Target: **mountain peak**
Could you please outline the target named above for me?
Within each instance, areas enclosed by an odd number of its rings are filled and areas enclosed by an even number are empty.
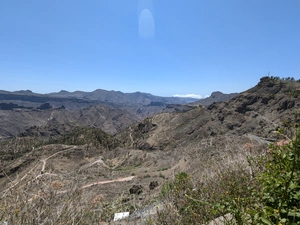
[[[204,99],[201,99],[193,103],[193,105],[199,105],[208,106],[215,102],[224,102],[229,100],[233,98],[239,94],[237,93],[225,94],[219,91],[216,91],[212,92],[211,96],[208,97]]]
[[[216,92],[212,92],[211,97],[214,98],[219,96],[224,95],[223,93],[219,91],[214,91]]]

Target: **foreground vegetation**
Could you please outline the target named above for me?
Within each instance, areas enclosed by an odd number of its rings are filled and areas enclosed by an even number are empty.
[[[205,224],[220,216],[226,215],[224,224],[265,224],[269,225],[276,224],[280,225],[289,224],[300,224],[300,132],[298,127],[292,139],[280,133],[284,130],[279,130],[278,133],[283,139],[269,146],[268,150],[262,155],[248,155],[248,166],[246,167],[242,164],[224,168],[215,173],[213,177],[203,177],[202,181],[196,185],[193,184],[192,177],[185,173],[177,174],[174,181],[166,183],[162,190],[162,196],[166,203],[166,210],[158,213],[158,218],[151,222],[155,224]]]
[[[176,175],[174,180],[164,184],[160,195],[156,200],[164,205],[163,210],[157,212],[156,216],[147,220],[147,224],[206,224],[220,216],[227,215],[225,224],[276,224],[281,225],[300,224],[300,132],[298,127],[292,138],[282,134],[283,130],[279,130],[278,134],[281,140],[273,144],[262,154],[249,151],[247,158],[248,165],[240,163],[217,169],[214,174],[210,176],[204,174],[199,182],[195,184],[191,176],[183,172]],[[84,195],[80,189],[73,184],[63,188],[65,192],[61,192],[63,184],[56,180],[47,179],[41,175],[31,179],[27,184],[19,189],[12,186],[2,193],[0,200],[0,221],[5,221],[9,224],[97,224],[101,221],[111,221],[115,212],[128,211],[132,212],[145,206],[134,204],[134,201],[128,201],[128,197],[120,196],[112,202],[104,202],[101,196],[92,196]],[[34,195],[30,195],[32,189],[38,185],[40,190]]]
[[[142,205],[136,197],[123,194],[118,195],[111,201],[105,201],[102,194],[93,195],[79,187],[75,182],[71,184],[67,185],[54,178],[47,178],[40,175],[32,177],[29,182],[19,188],[14,186],[15,183],[11,183],[11,186],[1,193],[0,200],[0,224],[15,225],[35,225],[39,224],[54,225],[85,225],[98,224],[104,221],[110,222],[114,219],[114,214],[118,212],[127,211],[131,213],[147,205],[152,200],[145,199]]]

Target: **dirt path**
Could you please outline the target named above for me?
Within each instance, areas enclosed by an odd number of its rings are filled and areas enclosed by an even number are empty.
[[[42,176],[48,175],[53,176],[60,176],[57,174],[49,173],[45,173],[45,169],[48,158],[49,159],[57,155],[58,154],[74,149],[74,147],[70,148],[64,149],[55,153],[44,159],[42,159],[39,161],[43,163],[42,164],[41,173],[37,175],[34,179],[35,180]],[[135,176],[130,176],[128,177],[124,177],[111,180],[108,180],[95,182],[81,186],[80,188],[83,189],[97,185],[105,184],[109,183],[118,182],[122,182],[134,180]],[[29,170],[22,178],[18,179],[15,180],[10,187],[3,191],[3,193],[2,197],[4,197],[9,190],[14,187],[27,177],[34,169],[38,167],[39,163],[37,163],[34,167]],[[90,166],[96,163],[100,163],[104,166],[108,168],[109,168],[104,162],[102,159],[99,159],[89,165]],[[68,192],[67,190],[62,190],[64,191],[59,191],[56,193],[60,194]],[[31,202],[33,198],[31,198],[27,200]],[[38,195],[33,195],[36,197],[38,197]]]
[[[87,166],[88,167],[89,167],[97,163],[100,163],[101,164],[106,168],[110,169],[111,168],[107,165],[106,164],[102,159],[99,159]]]
[[[68,151],[74,149],[74,147],[70,148],[64,149],[51,155],[45,159],[41,159],[40,161],[42,162],[41,174],[37,175],[33,180],[38,178],[44,175],[49,175],[57,176],[56,174],[52,174],[46,173],[44,174],[44,172],[46,165],[47,160],[54,156],[63,152]],[[38,167],[39,163],[38,163],[30,169],[23,177],[15,179],[14,181],[11,181],[12,185],[10,187],[3,191],[3,193],[2,197],[4,197],[7,193],[10,190],[18,184],[28,176],[32,171]]]
[[[116,182],[120,182],[129,181],[133,179],[134,177],[135,179],[135,176],[131,176],[129,177],[125,177],[112,180],[101,181],[90,183],[92,184],[88,184],[81,187],[82,189],[97,185],[111,183]]]
[[[73,146],[72,148],[68,148],[55,153],[51,155],[45,159],[41,159],[42,164],[43,163],[42,167],[41,172],[44,172],[46,165],[47,160],[53,157],[58,154],[71,150],[75,149],[74,148]]]
[[[130,131],[129,135],[131,142],[130,148],[131,147],[132,147],[134,143],[134,141],[132,135],[132,129],[133,128],[129,127],[129,131]]]
[[[11,181],[12,185],[10,187],[3,191],[2,199],[5,195],[6,197],[6,195],[8,192],[10,190],[18,184],[23,180],[36,168],[37,168],[38,164],[37,164],[31,168],[22,178],[14,180],[15,181]]]
[[[131,177],[116,178],[118,179],[110,180],[100,181],[91,183],[80,187],[80,189],[83,189],[98,185],[110,183],[117,182],[121,182],[130,181],[134,179],[136,177],[134,176],[129,176]],[[63,191],[58,191],[55,193],[59,194],[63,194],[68,192],[68,190],[61,190]],[[39,197],[39,195],[37,194],[32,194],[34,197],[31,198],[26,201],[31,201],[35,198]],[[51,175],[53,175],[52,173]]]

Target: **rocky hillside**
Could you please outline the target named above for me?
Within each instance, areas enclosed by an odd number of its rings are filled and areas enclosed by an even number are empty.
[[[25,199],[22,204],[15,200],[20,205],[36,204],[38,199],[44,207],[46,202],[55,200],[56,207],[64,205],[61,199],[80,199],[79,208],[87,206],[94,212],[107,210],[111,213],[104,214],[96,221],[111,221],[114,212],[129,211],[134,214],[139,208],[151,205],[158,197],[163,184],[179,172],[187,172],[200,182],[203,175],[209,176],[212,171],[235,162],[246,163],[246,156],[251,152],[264,153],[268,144],[282,138],[274,133],[279,127],[287,130],[300,122],[300,83],[291,80],[263,77],[256,86],[225,102],[217,102],[207,106],[167,105],[162,113],[146,118],[141,121],[127,111],[106,106],[95,106],[70,111],[62,107],[56,108],[44,103],[39,109],[21,108],[11,105],[12,109],[0,111],[4,126],[1,127],[3,133],[17,133],[18,123],[23,126],[22,131],[17,137],[0,140],[0,197],[9,203],[14,193],[22,193]],[[28,125],[33,124],[34,120],[37,125],[24,129]],[[76,194],[76,198],[68,198],[72,193]],[[57,213],[51,209],[47,215]],[[156,107],[163,103],[152,103]],[[98,205],[94,205],[96,198]]]
[[[24,131],[25,127],[45,125],[49,118],[57,119],[62,122],[78,121],[78,125],[83,126],[97,126],[107,132],[112,133],[118,132],[119,128],[124,128],[123,124],[126,126],[133,122],[163,112],[184,111],[190,108],[183,105],[186,103],[183,99],[174,97],[164,97],[156,96],[146,93],[137,92],[133,93],[124,93],[117,91],[108,91],[99,89],[92,92],[86,92],[80,91],[72,92],[62,91],[57,93],[43,94],[34,93],[29,90],[12,92],[4,91],[0,91],[0,122],[2,126],[0,129],[0,138],[5,137],[12,136]],[[112,109],[115,109],[113,122],[106,121],[104,125],[99,125],[98,121],[103,121],[103,118],[96,119],[91,113],[87,113],[88,117],[85,116],[79,120],[77,115],[92,109],[91,106],[95,106],[102,109],[106,108],[108,112],[112,112]],[[124,122],[121,116],[120,125],[115,116],[120,113],[129,116]],[[93,123],[90,118],[98,120]],[[86,123],[83,122],[85,117]],[[105,112],[103,112],[106,119]],[[67,118],[61,118],[65,116]]]
[[[73,127],[80,126],[88,126],[97,127],[110,134],[113,134],[127,127],[138,120],[138,118],[124,110],[118,109],[112,107],[99,105],[95,105],[82,109],[70,110],[63,108],[53,108],[39,109],[17,108],[10,110],[0,110],[0,119],[1,123],[0,132],[0,137],[4,138],[7,137],[11,137],[23,132],[31,127],[51,126],[57,124],[72,124]]]
[[[300,105],[299,97],[300,91],[300,83],[273,79],[264,76],[255,87],[239,94],[237,96],[226,102],[213,103],[207,108],[201,106],[197,106],[184,113],[163,113],[147,119],[137,125],[129,127],[124,133],[118,134],[120,140],[124,141],[126,146],[132,146],[139,149],[156,150],[166,150],[181,146],[196,146],[200,140],[207,139],[216,140],[225,135],[229,135],[239,137],[250,134],[258,137],[272,140],[274,130],[281,126],[291,126]],[[214,143],[217,145],[221,143]]]

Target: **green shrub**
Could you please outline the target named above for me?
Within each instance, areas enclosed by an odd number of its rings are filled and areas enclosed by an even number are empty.
[[[259,193],[255,196],[258,200],[259,204],[254,207],[251,214],[256,224],[300,224],[300,133],[298,129],[295,134],[295,137],[292,141],[287,138],[276,143],[270,146],[268,154],[266,157],[265,171],[258,176],[258,179],[262,186],[262,188]]]

